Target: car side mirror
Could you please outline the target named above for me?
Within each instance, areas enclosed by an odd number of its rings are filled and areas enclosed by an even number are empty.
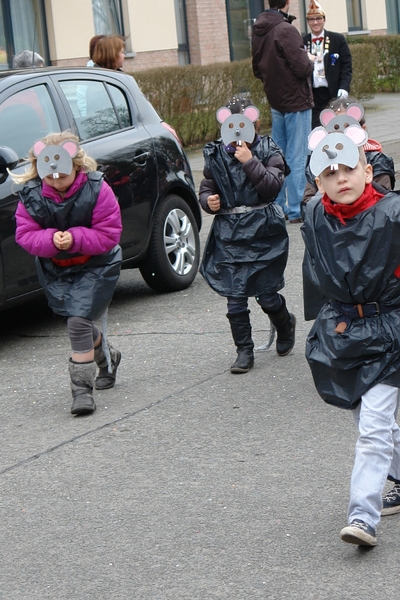
[[[15,168],[19,160],[17,155],[14,150],[6,146],[0,146],[0,184],[4,183],[8,177],[8,171],[7,169],[11,170]]]

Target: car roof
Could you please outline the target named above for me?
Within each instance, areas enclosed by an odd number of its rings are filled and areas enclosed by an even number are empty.
[[[13,69],[0,71],[0,80],[11,77],[21,80],[29,76],[43,76],[44,74],[61,73],[72,73],[81,72],[92,73],[96,72],[101,73],[101,72],[109,74],[107,75],[115,74],[116,77],[123,76],[132,76],[126,73],[125,73],[111,69],[105,69],[97,67],[75,66],[63,67],[54,66],[50,67],[46,67],[18,69]]]
[[[113,78],[124,84],[134,90],[135,102],[139,109],[138,119],[144,123],[156,122],[160,122],[161,119],[157,112],[141,91],[133,75],[122,71],[97,67],[75,66],[62,67],[58,66],[20,69],[13,69],[0,71],[0,92],[23,81],[28,77],[31,82],[36,78],[40,78],[47,75],[59,75],[78,74],[90,77],[101,77],[106,75],[108,80]]]

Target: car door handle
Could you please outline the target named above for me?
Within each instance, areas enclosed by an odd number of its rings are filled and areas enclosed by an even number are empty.
[[[133,163],[140,164],[138,165],[143,165],[146,161],[149,158],[150,154],[149,152],[145,152],[140,154],[135,155],[133,159]]]

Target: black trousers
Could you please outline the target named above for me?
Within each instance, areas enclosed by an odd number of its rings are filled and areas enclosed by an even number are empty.
[[[326,87],[321,87],[317,88],[313,88],[314,107],[312,110],[312,130],[316,127],[321,125],[319,118],[321,111],[326,108],[330,100],[331,100],[328,88]]]

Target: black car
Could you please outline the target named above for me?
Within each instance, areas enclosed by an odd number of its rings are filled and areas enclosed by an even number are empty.
[[[86,153],[95,159],[112,187],[121,207],[123,226],[121,245],[123,253],[123,268],[138,267],[148,285],[158,292],[177,291],[188,287],[196,276],[199,262],[199,232],[201,225],[201,213],[188,160],[174,130],[164,122],[141,92],[132,76],[116,71],[92,68],[43,68],[34,70],[0,72],[0,151],[0,310],[22,302],[40,292],[33,258],[15,243],[15,213],[20,187],[13,183],[7,172],[7,167],[13,167],[9,147],[17,154],[18,163],[12,171],[17,173],[27,167],[26,155],[35,141],[50,133],[71,129],[79,138]]]

